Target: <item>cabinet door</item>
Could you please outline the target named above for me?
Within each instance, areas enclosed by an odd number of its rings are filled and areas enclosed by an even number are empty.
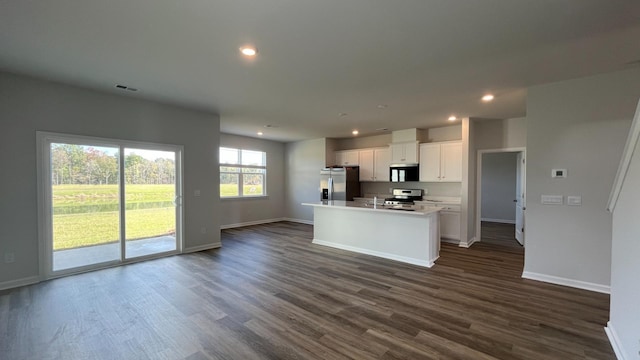
[[[462,182],[462,145],[459,141],[455,143],[447,143],[441,145],[441,181],[454,182]]]
[[[374,181],[388,182],[391,180],[389,179],[390,173],[389,169],[391,162],[391,153],[390,149],[386,148],[387,149],[374,149]]]
[[[405,144],[401,143],[395,143],[397,144],[392,144],[390,145],[391,157],[391,163],[395,164],[404,163],[406,158],[405,153]]]
[[[391,164],[414,164],[418,163],[418,142],[408,142],[406,143],[396,143],[390,145],[391,153]]]
[[[375,181],[374,168],[375,170],[374,161],[374,150],[360,150],[359,153],[359,177],[360,181]]]
[[[418,163],[419,151],[418,146],[419,146],[417,142],[414,142],[410,143],[406,143],[405,146],[405,163],[416,164]]]
[[[354,166],[358,165],[359,159],[359,155],[357,150],[349,150],[347,151],[339,151],[335,152],[336,158],[336,165],[349,166]]]
[[[421,144],[420,147],[420,174],[419,178],[421,182],[435,182],[440,181],[440,144]]]
[[[460,240],[460,213],[454,212],[440,211],[440,227],[441,237],[449,239]]]

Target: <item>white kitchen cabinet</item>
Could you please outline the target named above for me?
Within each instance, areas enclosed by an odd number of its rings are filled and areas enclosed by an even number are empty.
[[[404,142],[402,143],[394,143],[390,145],[391,153],[391,164],[418,164],[418,142]]]
[[[460,212],[458,211],[440,210],[440,234],[441,238],[452,240],[460,240]]]
[[[360,181],[372,181],[389,182],[390,151],[389,148],[375,148],[373,149],[363,149],[359,151]]]
[[[336,161],[335,162],[336,165],[347,166],[359,166],[359,150],[345,150],[343,151],[335,151],[335,157]]]
[[[389,148],[374,149],[374,181],[389,182],[390,180],[390,176],[391,152]]]
[[[455,142],[431,143],[420,144],[420,182],[462,182],[462,143],[456,140]]]

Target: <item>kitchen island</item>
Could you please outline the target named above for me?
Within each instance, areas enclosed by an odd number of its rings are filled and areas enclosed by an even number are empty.
[[[394,207],[366,204],[350,201],[339,201],[335,200],[315,203],[303,203],[302,205],[314,207],[314,236],[313,243],[394,260],[426,267],[431,267],[439,256],[440,243],[439,224],[439,207],[428,206]]]

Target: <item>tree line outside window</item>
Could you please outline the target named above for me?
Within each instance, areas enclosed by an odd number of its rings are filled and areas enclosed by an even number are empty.
[[[245,197],[266,196],[266,152],[222,147],[220,149],[220,197]]]
[[[100,185],[117,184],[119,181],[118,156],[117,152],[111,153],[88,146],[69,144],[51,144],[52,185],[75,184]],[[124,160],[125,174],[125,181],[129,184],[175,184],[175,164],[173,159],[159,158],[152,160],[147,159],[139,155],[133,153],[125,156]]]

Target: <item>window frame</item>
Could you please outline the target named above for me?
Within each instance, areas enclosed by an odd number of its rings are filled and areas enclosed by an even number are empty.
[[[219,158],[219,172],[221,177],[224,174],[237,175],[238,179],[237,187],[238,189],[238,195],[223,196],[221,190],[219,194],[220,199],[236,199],[259,198],[263,198],[268,197],[267,186],[267,151],[242,148],[237,148],[225,146],[219,146],[219,153],[221,154],[224,148],[225,149],[237,151],[238,156],[237,159],[237,163],[222,163]],[[244,194],[244,175],[262,175],[262,194]],[[243,151],[249,151],[262,153],[264,165],[242,165],[242,155]],[[254,169],[263,170],[263,172],[255,173],[242,171],[245,169]],[[224,167],[229,168],[237,168],[239,171],[223,171]],[[219,185],[223,185],[221,181]]]

